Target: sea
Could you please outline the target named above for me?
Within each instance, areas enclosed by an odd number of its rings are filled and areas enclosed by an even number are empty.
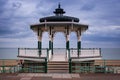
[[[108,60],[106,59],[113,60],[117,60],[115,59],[120,60],[120,48],[101,48],[101,52],[102,58]],[[17,59],[18,53],[18,48],[0,48],[0,59]],[[61,51],[59,50],[58,50],[59,52]],[[62,49],[61,50],[62,52]]]

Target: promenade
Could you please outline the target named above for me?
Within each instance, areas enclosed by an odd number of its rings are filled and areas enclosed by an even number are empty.
[[[120,74],[75,74],[61,73],[46,73],[48,74],[42,73],[17,73],[19,74],[15,73],[17,74],[13,73],[15,74],[11,73],[12,74],[5,73],[7,74],[0,74],[0,80],[119,80],[120,78]]]

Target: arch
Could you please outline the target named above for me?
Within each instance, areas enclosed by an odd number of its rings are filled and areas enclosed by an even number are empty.
[[[54,42],[53,44],[54,48],[66,48],[66,41],[65,34],[62,32],[56,32],[54,35],[53,43]]]
[[[77,48],[77,37],[76,32],[71,32],[70,35],[70,48]]]
[[[50,33],[46,32],[43,32],[42,35],[42,47],[44,48],[48,48],[49,46],[48,47],[49,43],[49,35],[48,34]]]

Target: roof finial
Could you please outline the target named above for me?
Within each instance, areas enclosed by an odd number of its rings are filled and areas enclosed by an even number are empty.
[[[58,16],[62,16],[65,12],[64,9],[61,8],[60,2],[59,1],[58,7],[59,8],[55,9],[54,13]]]
[[[60,2],[59,1],[58,8],[61,8]]]

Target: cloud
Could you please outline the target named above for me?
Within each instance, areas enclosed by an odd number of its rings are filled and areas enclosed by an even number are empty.
[[[61,6],[66,12],[65,16],[66,15],[77,17],[80,19],[80,23],[83,24],[87,24],[89,25],[89,29],[84,33],[83,32],[82,39],[83,41],[82,46],[86,46],[86,44],[91,45],[96,47],[98,46],[97,44],[101,45],[100,47],[105,44],[109,45],[113,45],[119,47],[120,39],[119,37],[120,33],[120,14],[119,16],[120,11],[119,6],[120,8],[120,1],[118,0],[106,0],[102,1],[98,0],[74,0],[76,1],[70,0],[68,1],[64,0],[60,0],[61,4]],[[57,6],[58,5],[58,1],[52,0],[28,0],[0,0],[0,44],[7,46],[6,43],[8,44],[8,43],[12,45],[13,44],[18,46],[18,45],[22,46],[23,45],[19,44],[19,39],[23,39],[20,41],[25,44],[30,46],[30,43],[27,42],[28,39],[28,41],[32,39],[33,39],[31,46],[34,42],[36,44],[37,38],[35,34],[30,29],[30,25],[32,24],[39,23],[39,19],[42,17],[46,16],[55,15],[52,13]],[[72,44],[77,42],[77,39],[75,35],[73,34],[71,34],[71,41],[74,42],[70,44]],[[59,37],[55,38],[56,43],[54,44],[57,46],[56,44],[57,42],[61,42],[59,43],[61,46],[65,44],[61,41],[59,41]],[[46,39],[45,38],[49,38],[46,36],[45,36],[44,39],[43,41],[44,45],[42,46],[47,45],[48,47],[48,41],[47,43],[45,42],[50,40]],[[9,41],[13,41],[14,42],[9,42]],[[37,46],[35,45],[34,45],[35,48]],[[3,41],[4,43],[4,44],[2,43]],[[77,44],[73,45],[76,46],[76,45]],[[9,40],[7,41],[4,40]]]

